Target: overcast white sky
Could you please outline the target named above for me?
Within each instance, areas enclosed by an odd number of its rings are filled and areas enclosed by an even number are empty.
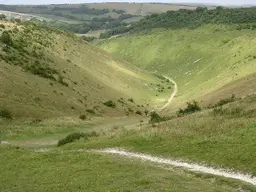
[[[256,5],[256,0],[132,0],[107,0],[0,0],[0,4],[62,4],[67,3],[71,4],[72,3],[82,3],[101,2],[155,2],[174,3],[178,3],[182,2],[191,3],[204,3],[217,4],[228,5],[226,4],[233,5],[231,4],[238,5],[252,4]]]

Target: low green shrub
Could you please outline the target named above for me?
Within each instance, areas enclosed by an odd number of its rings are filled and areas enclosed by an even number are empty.
[[[184,109],[179,109],[178,113],[177,111],[178,116],[182,116],[188,114],[194,113],[202,110],[197,101],[193,101],[191,102],[187,102],[187,107]]]
[[[66,144],[71,143],[82,138],[84,139],[88,139],[88,136],[84,133],[73,133],[69,135],[65,138],[60,140],[59,141],[57,145],[57,146],[61,146]]]
[[[1,28],[5,29],[5,25],[1,24],[0,23],[0,28]]]
[[[140,111],[136,111],[136,114],[141,115],[142,115],[142,112]]]
[[[66,144],[74,142],[81,139],[87,140],[91,137],[96,137],[100,136],[96,133],[98,132],[93,131],[92,132],[86,133],[74,133],[70,134],[66,137],[63,139],[59,140],[58,145],[57,143],[58,148],[60,146],[62,146]]]
[[[86,116],[86,115],[83,114],[79,116],[80,119],[84,121],[84,119],[85,121],[87,117]]]
[[[134,100],[131,98],[127,100],[131,102],[134,103]]]
[[[96,114],[94,110],[92,109],[88,109],[85,111],[91,114]]]
[[[133,113],[134,111],[130,108],[128,108],[128,112]]]
[[[108,101],[103,103],[104,105],[108,107],[115,108],[116,106],[116,104],[111,100]]]
[[[0,118],[8,119],[12,119],[12,115],[11,114],[8,110],[4,109],[3,109],[1,110],[0,111]]]
[[[155,123],[159,123],[163,121],[166,121],[170,118],[163,116],[163,117],[159,115],[159,114],[155,112],[151,112],[150,115],[150,121],[149,122],[153,124]]]

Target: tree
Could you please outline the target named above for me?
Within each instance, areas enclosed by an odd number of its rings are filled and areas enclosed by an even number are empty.
[[[13,43],[13,41],[11,35],[6,31],[5,30],[2,34],[1,39],[1,41],[7,45],[11,46]]]
[[[6,19],[6,15],[2,14],[0,14],[0,20],[2,20]]]

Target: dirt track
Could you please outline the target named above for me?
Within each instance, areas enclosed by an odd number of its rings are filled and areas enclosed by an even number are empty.
[[[174,84],[174,91],[173,92],[167,101],[166,104],[165,104],[158,110],[162,111],[169,106],[176,95],[178,91],[178,87],[176,82],[170,78],[166,76],[163,76]]]

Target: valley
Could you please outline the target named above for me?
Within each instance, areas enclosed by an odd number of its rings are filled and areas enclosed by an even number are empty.
[[[256,21],[255,8],[223,8],[215,6],[210,7],[197,5],[101,3],[103,4],[74,5],[18,6],[0,5],[9,11],[50,18],[49,9],[55,14],[54,23],[10,18],[0,15],[0,164],[0,191],[153,191],[196,191],[256,191],[256,82],[256,40],[255,25]],[[69,25],[80,25],[89,17],[98,17],[93,22],[89,21],[86,25],[91,26],[108,18],[120,18],[128,14],[133,23],[123,31],[121,26],[106,28],[97,27],[97,32],[90,30],[88,36],[95,33],[100,39],[88,39],[56,25],[63,22]]]
[[[174,79],[179,86],[179,91],[177,100],[183,105],[188,99],[205,100],[204,95],[208,95],[225,85],[239,79],[255,74],[255,59],[254,55],[256,47],[253,46],[255,38],[255,32],[248,30],[238,31],[227,26],[207,25],[194,30],[183,29],[179,30],[156,30],[147,34],[139,34],[123,37],[113,38],[99,43],[100,47],[144,69],[164,74]],[[142,49],[142,47],[147,47],[147,49]],[[240,97],[244,93],[238,94]],[[211,101],[216,103],[216,100]]]

